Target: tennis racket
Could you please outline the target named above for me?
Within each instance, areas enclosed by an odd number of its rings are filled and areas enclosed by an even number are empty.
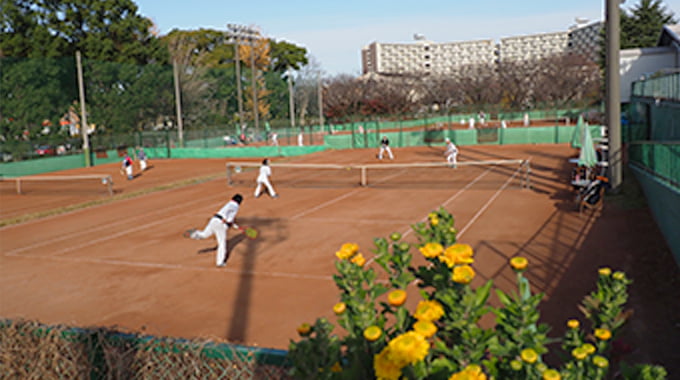
[[[259,235],[259,231],[255,228],[254,227],[240,226],[239,229],[246,237],[247,238],[251,240],[255,240]]]

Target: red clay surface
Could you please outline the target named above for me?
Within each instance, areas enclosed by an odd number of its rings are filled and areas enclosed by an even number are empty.
[[[578,153],[566,145],[461,147],[460,160],[531,159],[533,189],[519,189],[516,166],[439,169],[369,171],[369,187],[358,187],[359,174],[352,171],[291,171],[274,167],[273,182],[281,198],[253,198],[255,171],[240,172],[233,187],[228,187],[224,174],[226,160],[152,160],[153,168],[129,182],[119,175],[117,164],[51,174],[101,173],[114,175],[117,196],[194,178],[216,175],[217,179],[142,195],[0,229],[0,317],[35,319],[44,323],[80,326],[115,326],[120,329],[164,336],[216,338],[249,345],[286,349],[291,339],[296,339],[295,326],[325,316],[334,321],[331,308],[338,300],[338,292],[332,280],[336,250],[345,242],[357,242],[365,256],[371,258],[372,240],[397,231],[403,233],[407,242],[416,242],[409,225],[425,219],[428,213],[441,205],[454,214],[460,242],[471,244],[477,253],[475,286],[493,278],[497,286],[505,290],[514,288],[514,276],[506,261],[517,254],[528,257],[531,265],[528,275],[534,290],[546,292],[542,319],[552,325],[557,336],[567,319],[577,317],[584,321],[576,306],[594,286],[598,267],[606,265],[627,272],[636,282],[631,289],[631,303],[640,309],[640,319],[624,337],[634,348],[633,359],[674,366],[672,343],[678,341],[677,318],[671,311],[677,303],[678,272],[645,207],[626,208],[614,202],[607,203],[603,213],[578,214],[568,182],[570,166],[566,160]],[[0,188],[2,219],[90,200],[109,198],[102,185],[76,190],[61,182],[28,184],[25,195],[15,195],[11,185]],[[260,237],[252,242],[233,230],[229,234],[229,258],[226,268],[215,268],[215,239],[198,241],[182,238],[183,230],[201,227],[237,191],[246,196],[236,221],[259,228]],[[322,163],[375,163],[375,148],[325,152],[285,160],[289,162]],[[395,163],[444,162],[443,148],[395,148]],[[640,263],[641,252],[657,258]]]

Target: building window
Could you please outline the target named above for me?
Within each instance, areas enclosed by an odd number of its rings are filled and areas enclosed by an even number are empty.
[[[431,67],[430,63],[425,63],[425,68],[429,69]]]
[[[426,45],[425,47],[424,45],[424,50],[427,51],[431,50],[430,49],[430,47]]]
[[[429,60],[430,59],[430,55],[426,55],[425,54],[424,59]]]

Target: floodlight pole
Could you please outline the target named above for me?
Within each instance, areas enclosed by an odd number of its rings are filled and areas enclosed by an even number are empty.
[[[90,149],[89,144],[88,127],[85,100],[84,84],[80,51],[76,51],[77,75],[78,80],[79,94],[81,113],[81,126],[80,131],[83,137],[83,150],[86,168],[91,166]]]
[[[237,39],[234,44],[235,50],[235,60],[236,70],[237,92],[238,107],[239,119],[239,128],[241,128],[244,120],[243,115],[243,106],[242,93],[241,78],[240,67],[239,44]],[[242,132],[241,130],[237,132]]]
[[[175,92],[175,106],[177,123],[178,129],[178,133],[179,147],[184,147],[183,124],[181,105],[181,94],[179,82],[179,76],[177,64],[176,60],[173,59],[173,72]]]
[[[609,179],[612,190],[616,192],[619,188],[622,182],[621,124],[620,95],[620,21],[619,6],[625,0],[606,0],[606,10],[605,14],[606,24],[606,90],[605,94],[606,98],[605,105],[608,134],[609,155],[608,159],[609,163]]]
[[[255,128],[255,133],[259,135],[259,114],[257,98],[256,79],[255,56],[255,41],[261,38],[259,31],[257,29],[235,24],[226,24],[230,34],[230,42],[235,43],[235,57],[236,65],[237,87],[239,110],[239,114],[240,122],[243,123],[243,109],[241,83],[240,66],[240,58],[238,49],[240,44],[245,41],[245,44],[251,47],[251,63],[253,94],[253,112]]]

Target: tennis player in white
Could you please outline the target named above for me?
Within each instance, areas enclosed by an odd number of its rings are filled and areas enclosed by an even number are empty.
[[[227,231],[230,226],[239,230],[239,226],[235,223],[235,218],[243,198],[240,194],[235,194],[229,202],[222,207],[210,220],[203,230],[196,230],[192,231],[189,237],[193,239],[205,239],[215,234],[218,245],[216,260],[217,267],[222,267],[226,266],[227,240]]]
[[[446,156],[447,162],[455,168],[457,164],[457,161],[458,149],[452,141],[448,138],[445,139],[446,143],[446,150],[444,154]]]
[[[262,164],[259,170],[259,174],[256,181],[257,185],[254,195],[257,199],[261,195],[261,191],[263,186],[267,188],[269,195],[273,198],[278,198],[278,195],[275,191],[269,180],[272,173],[271,168],[269,165],[269,159],[265,158],[262,162]]]

